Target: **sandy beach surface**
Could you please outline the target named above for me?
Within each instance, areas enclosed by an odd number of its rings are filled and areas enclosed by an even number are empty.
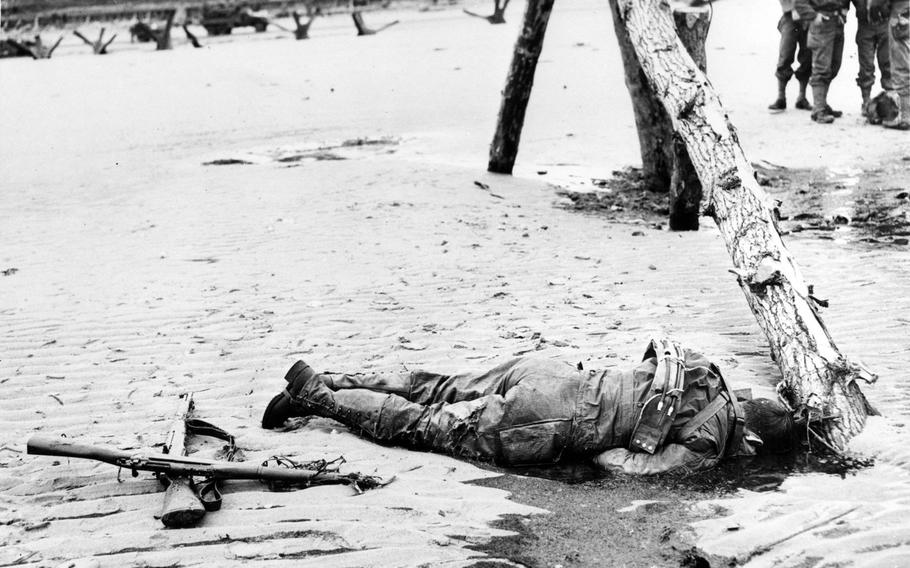
[[[838,345],[881,375],[868,397],[882,412],[853,446],[876,464],[843,476],[817,473],[794,474],[773,490],[738,490],[709,498],[670,489],[639,502],[614,479],[589,500],[576,484],[566,503],[597,506],[559,535],[546,522],[568,516],[550,480],[533,499],[510,498],[512,476],[448,457],[374,445],[331,421],[318,420],[283,431],[264,431],[257,425],[266,402],[283,387],[283,372],[299,357],[321,370],[446,370],[489,366],[520,353],[581,363],[587,368],[635,364],[651,335],[665,333],[709,355],[733,382],[768,397],[778,377],[764,338],[735,283],[721,237],[709,222],[698,233],[673,233],[646,220],[618,222],[569,210],[554,186],[594,189],[589,180],[639,162],[636,134],[606,2],[560,2],[554,10],[513,178],[486,174],[486,155],[523,5],[509,6],[509,24],[494,27],[454,9],[370,12],[371,26],[398,19],[400,23],[376,36],[357,38],[347,15],[317,19],[306,42],[278,31],[207,39],[194,51],[175,31],[175,49],[164,53],[120,38],[103,58],[69,37],[51,61],[0,60],[0,474],[0,566],[628,566],[679,565],[679,557],[608,551],[636,538],[634,525],[676,511],[701,520],[675,527],[706,557],[726,558],[747,566],[910,566],[910,333],[910,263],[906,246],[861,243],[844,231],[792,235],[787,240],[818,296],[832,301],[823,314]],[[878,189],[884,193],[906,190],[910,143],[907,134],[865,125],[860,115],[851,23],[844,66],[829,100],[846,115],[831,127],[817,126],[800,110],[771,115],[764,109],[774,97],[777,4],[726,0],[717,3],[708,47],[709,75],[729,110],[749,159],[788,168],[817,168],[822,176],[846,180],[837,190],[839,206],[851,207],[853,184],[871,170],[894,172]],[[345,456],[344,470],[397,478],[387,487],[358,496],[341,485],[274,494],[256,483],[227,484],[223,508],[194,529],[166,530],[155,517],[163,498],[157,481],[92,462],[25,455],[25,439],[37,433],[136,450],[162,443],[182,392],[195,391],[198,416],[232,431],[250,462],[278,454],[304,460]],[[497,553],[485,547],[522,529],[551,551]],[[598,514],[627,534],[598,534]],[[190,448],[210,456],[216,445],[194,441]]]

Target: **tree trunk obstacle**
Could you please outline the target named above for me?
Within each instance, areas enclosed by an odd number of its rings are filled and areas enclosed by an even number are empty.
[[[26,54],[36,60],[41,59],[50,59],[56,49],[62,41],[63,36],[60,36],[54,44],[50,46],[44,44],[40,35],[35,35],[33,41],[20,42],[12,39],[7,39],[6,42],[20,52]]]
[[[192,44],[194,48],[201,48],[203,47],[196,36],[189,30],[187,24],[183,24],[182,28],[188,40]]]
[[[117,35],[118,34],[114,34],[105,42],[104,40],[105,28],[102,27],[97,40],[92,42],[77,30],[72,33],[92,48],[94,54],[99,55],[107,54],[107,47],[113,42]]]
[[[464,13],[470,16],[481,18],[486,20],[491,24],[502,24],[506,23],[504,16],[505,11],[511,0],[494,0],[494,10],[493,14],[486,16],[464,9],[463,10]]]
[[[631,42],[627,31],[618,14],[617,0],[609,0],[613,16],[614,28],[619,46],[625,75],[625,82],[630,94],[639,140],[643,177],[648,188],[653,191],[669,191],[670,214],[669,223],[671,230],[697,230],[699,221],[699,205],[701,198],[701,185],[688,157],[685,147],[674,133],[671,122],[659,100],[650,87]],[[706,73],[707,61],[704,45],[710,25],[711,12],[703,8],[677,7],[673,12],[677,33],[687,51],[702,72]]]
[[[375,29],[370,28],[365,25],[363,20],[362,13],[358,11],[354,11],[352,14],[352,18],[358,33],[356,34],[359,36],[373,35],[382,31],[398,23],[399,23],[398,19]]]
[[[172,49],[171,32],[176,12],[176,10],[169,10],[166,16],[165,24],[163,28],[154,31],[154,37],[156,44],[156,50],[168,50]]]
[[[862,430],[867,416],[875,413],[858,386],[858,380],[873,382],[876,377],[844,356],[834,343],[817,310],[811,287],[806,284],[793,258],[783,242],[772,210],[739,143],[737,134],[712,86],[680,42],[668,4],[663,0],[618,0],[619,16],[624,24],[647,80],[665,108],[680,141],[685,146],[705,193],[702,203],[704,212],[715,220],[733,261],[735,273],[749,305],[769,341],[772,355],[783,375],[777,393],[795,411],[809,422],[811,436],[837,452],[845,449],[850,438]]]
[[[304,23],[296,10],[291,13],[296,26],[293,32],[296,40],[309,39],[308,31],[315,18],[312,14],[310,5],[307,6],[308,16],[308,20]]]
[[[496,131],[491,145],[488,166],[488,172],[511,174],[517,153],[526,110],[530,97],[536,67],[542,48],[545,34],[554,0],[528,0],[522,29],[514,49],[513,56],[501,103]]]

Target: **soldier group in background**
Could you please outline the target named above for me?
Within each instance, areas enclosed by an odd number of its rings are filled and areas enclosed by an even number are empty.
[[[902,130],[910,130],[910,2],[906,0],[780,0],[783,13],[779,21],[780,45],[776,76],[778,80],[778,97],[768,108],[779,112],[786,108],[786,86],[793,75],[797,78],[800,88],[794,107],[811,111],[812,121],[828,125],[843,114],[831,108],[827,101],[829,86],[840,70],[844,45],[844,28],[850,4],[854,6],[858,25],[856,38],[859,66],[857,80],[862,100],[862,113],[870,122]],[[877,59],[882,93],[872,98]],[[807,85],[811,86],[812,104],[806,97]],[[798,69],[792,69],[795,60]]]

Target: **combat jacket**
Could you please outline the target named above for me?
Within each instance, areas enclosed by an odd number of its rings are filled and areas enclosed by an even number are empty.
[[[593,374],[580,390],[576,413],[575,445],[577,451],[598,452],[593,461],[602,467],[634,474],[653,474],[672,471],[684,473],[711,468],[725,456],[755,454],[754,445],[761,445],[761,440],[743,426],[741,415],[734,408],[735,395],[728,390],[718,368],[699,353],[683,348],[683,368],[682,391],[668,435],[663,443],[649,452],[635,447],[633,434],[647,404],[663,386],[655,373],[658,369],[658,355],[650,348],[641,364],[627,372],[609,371]]]
[[[819,12],[827,16],[835,14],[845,17],[850,5],[850,0],[795,0],[795,9],[803,21],[813,21]]]

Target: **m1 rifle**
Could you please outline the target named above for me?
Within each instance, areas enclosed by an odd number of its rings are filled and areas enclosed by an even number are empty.
[[[72,442],[65,438],[42,436],[34,436],[27,441],[27,454],[86,459],[99,461],[130,470],[135,478],[142,470],[166,476],[170,479],[201,477],[211,481],[232,480],[256,480],[267,484],[272,488],[289,489],[331,484],[342,484],[351,486],[357,493],[383,486],[390,482],[375,476],[362,475],[358,473],[339,473],[336,468],[327,467],[336,462],[326,462],[322,460],[308,464],[299,464],[286,458],[271,458],[260,464],[211,460],[186,456],[163,454],[144,451],[129,451]]]

